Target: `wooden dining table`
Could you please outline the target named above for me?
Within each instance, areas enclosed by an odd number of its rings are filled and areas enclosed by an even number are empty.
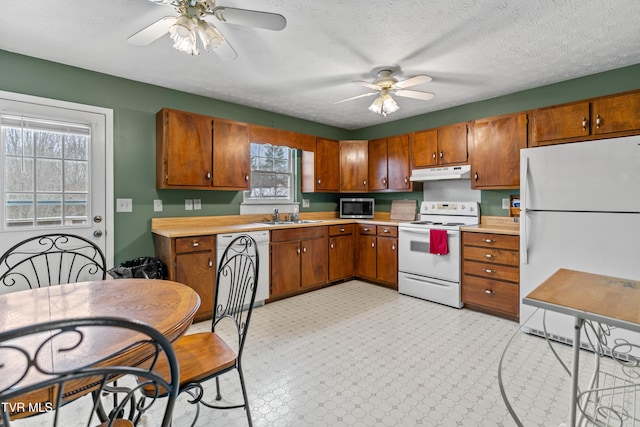
[[[33,324],[65,319],[100,317],[117,317],[146,323],[162,333],[169,341],[173,342],[185,333],[192,323],[200,302],[198,294],[189,287],[173,281],[144,279],[105,280],[73,283],[21,291],[0,295],[0,333],[6,331]],[[101,333],[88,337],[85,342],[84,354],[95,360],[111,355],[136,338],[122,335],[123,331],[115,332],[101,331]],[[134,365],[143,362],[148,355],[134,350],[127,353],[127,363]],[[83,361],[64,359],[55,359],[50,362],[58,369],[68,365],[72,366]],[[0,375],[0,390],[3,389],[3,379]]]

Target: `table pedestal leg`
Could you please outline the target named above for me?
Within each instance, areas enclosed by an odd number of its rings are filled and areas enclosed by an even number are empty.
[[[576,425],[578,398],[578,379],[579,367],[580,339],[581,331],[584,321],[584,319],[577,317],[575,318],[573,347],[573,353],[572,368],[570,398],[570,426],[575,427]]]

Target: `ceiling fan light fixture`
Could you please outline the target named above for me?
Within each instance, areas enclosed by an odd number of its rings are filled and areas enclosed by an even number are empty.
[[[170,36],[174,43],[173,47],[181,51],[194,55],[198,55],[199,53],[196,42],[195,33],[195,26],[192,18],[185,15],[182,15],[177,18],[175,23],[169,27],[169,32]]]
[[[196,26],[199,37],[203,44],[206,51],[209,52],[213,51],[213,49],[219,48],[225,40],[221,33],[212,25],[201,19]]]
[[[377,114],[382,114],[383,112],[383,101],[382,96],[380,96],[375,99],[371,105],[370,104],[369,110]]]
[[[389,93],[385,93],[381,98],[383,103],[382,107],[383,115],[384,115],[395,112],[399,109],[398,105]]]

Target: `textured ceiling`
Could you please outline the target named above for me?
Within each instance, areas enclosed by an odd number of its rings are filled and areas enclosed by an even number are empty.
[[[174,8],[144,0],[33,0],[22,2],[3,0],[0,4],[0,49],[279,113],[347,129],[361,128],[595,73],[640,63],[640,0],[549,0],[527,1],[495,0],[394,0],[261,0],[218,0],[218,5],[280,13],[287,18],[287,28],[278,32],[238,26],[211,20],[239,54],[235,60],[223,61],[211,52],[193,56],[174,50],[168,34],[143,48],[127,44],[127,38],[162,17],[174,14]],[[396,97],[400,110],[385,117],[367,111],[373,96],[335,105],[335,101],[366,93],[369,89],[352,83],[355,79],[372,81],[380,68],[393,68],[399,81],[417,74],[429,74],[434,80],[411,88],[435,93],[435,99],[424,101]]]

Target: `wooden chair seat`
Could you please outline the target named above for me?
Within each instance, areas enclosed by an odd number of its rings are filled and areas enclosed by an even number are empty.
[[[177,340],[173,345],[180,367],[180,388],[190,383],[202,381],[214,375],[226,370],[234,367],[236,363],[236,352],[217,334],[213,332],[204,332],[190,335],[186,335]]]
[[[101,424],[97,427],[108,427],[109,425],[112,427],[134,427],[134,425],[131,421],[124,419],[117,419],[112,422],[111,426],[108,421]]]

